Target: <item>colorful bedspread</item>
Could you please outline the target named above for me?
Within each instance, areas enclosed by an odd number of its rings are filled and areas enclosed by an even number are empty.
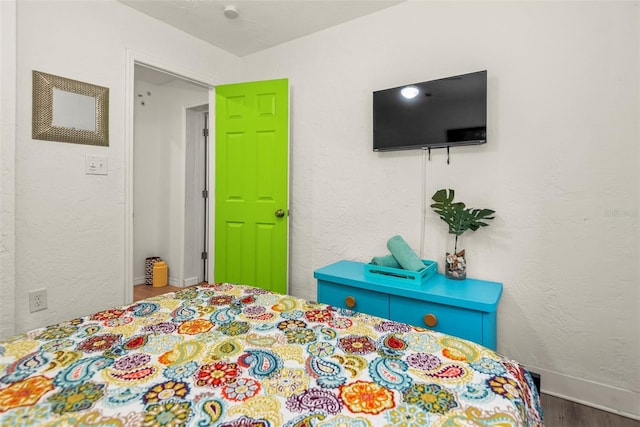
[[[44,328],[0,342],[0,426],[44,425],[51,426],[217,426],[221,427],[262,426],[356,427],[373,426],[535,426],[542,425],[538,396],[529,375],[522,367],[474,343],[407,325],[241,285],[219,284],[195,287]]]

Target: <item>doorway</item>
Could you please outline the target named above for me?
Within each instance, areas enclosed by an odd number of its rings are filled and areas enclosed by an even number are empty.
[[[191,83],[207,91],[208,97],[209,123],[214,121],[216,106],[216,97],[214,88],[221,88],[220,83],[208,76],[176,64],[159,61],[155,58],[127,49],[125,92],[129,101],[126,105],[125,118],[125,196],[124,209],[125,219],[124,278],[123,303],[128,304],[133,302],[134,260],[134,183],[137,168],[134,167],[134,112],[139,98],[135,88],[135,69],[139,66],[170,75],[183,83]],[[177,204],[182,208],[178,210],[178,238],[173,236],[173,231],[159,230],[155,236],[170,237],[166,240],[181,248],[178,260],[178,283],[184,285],[184,273],[185,245],[183,236],[185,220],[185,184],[186,152],[181,144],[173,154],[180,157],[180,170],[175,173],[164,171],[172,178],[167,181],[170,187],[179,181],[178,197],[170,199],[173,203],[168,206],[172,207]],[[209,281],[214,280],[214,257],[213,226],[217,220],[212,197],[207,200],[208,211],[206,216],[211,230],[206,232],[209,252],[206,275]],[[216,181],[215,175],[212,171],[207,178],[209,192],[213,195]],[[276,209],[272,214],[281,219],[288,215],[288,203],[284,203],[285,208]],[[216,150],[210,149],[208,155],[209,166],[216,164]],[[272,103],[265,101],[271,98],[267,93],[267,97],[259,96],[261,110]],[[190,107],[196,107],[204,103],[193,102],[183,106],[183,112]],[[288,171],[288,161],[281,165],[283,171]],[[283,254],[288,264],[288,244]],[[284,267],[284,272],[288,277],[288,267]],[[279,282],[287,283],[286,277]],[[186,112],[182,116],[186,122]],[[212,131],[211,142],[215,138]],[[161,197],[169,197],[166,192]],[[271,248],[266,248],[268,256]],[[139,260],[137,268],[141,268]],[[169,266],[171,279],[171,264]],[[288,110],[288,96],[286,96]],[[185,135],[184,131],[179,139]]]
[[[134,76],[132,191],[132,231],[133,241],[131,257],[133,285],[146,283],[145,258],[150,257],[159,257],[169,265],[168,281],[170,285],[181,287],[199,283],[207,279],[206,260],[207,244],[207,217],[208,199],[203,199],[208,181],[206,168],[207,158],[205,135],[202,130],[207,127],[210,88],[167,72],[135,63]]]

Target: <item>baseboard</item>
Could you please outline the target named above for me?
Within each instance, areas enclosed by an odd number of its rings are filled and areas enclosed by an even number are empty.
[[[198,277],[190,277],[192,278],[184,279],[184,287],[192,286],[197,284],[200,283]]]
[[[640,393],[606,385],[591,381],[573,377],[532,366],[527,366],[527,369],[541,374],[541,391],[546,394],[617,414],[629,418],[640,420]]]
[[[177,278],[168,277],[168,284],[172,286],[180,287],[184,287],[183,286]]]
[[[142,284],[145,284],[145,280],[146,280],[145,276],[140,276],[142,277],[137,277],[133,279],[133,284],[134,286]]]

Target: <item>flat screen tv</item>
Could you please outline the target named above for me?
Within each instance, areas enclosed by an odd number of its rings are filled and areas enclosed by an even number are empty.
[[[487,80],[487,70],[402,86],[373,92],[373,151],[387,151],[413,149],[454,147],[464,145],[486,144]]]

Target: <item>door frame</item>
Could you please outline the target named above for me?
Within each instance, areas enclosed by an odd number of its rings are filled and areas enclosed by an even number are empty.
[[[209,77],[202,74],[195,70],[130,49],[126,49],[125,78],[125,118],[124,157],[125,171],[124,227],[124,269],[123,292],[123,304],[129,304],[133,302],[133,287],[134,283],[133,252],[134,237],[133,226],[133,192],[134,142],[135,65],[140,65],[160,71],[208,88],[209,120],[209,129],[214,128],[215,112],[215,86],[221,83]],[[209,200],[208,218],[209,224],[215,224],[215,211],[211,205],[213,199],[210,195]],[[209,173],[209,189],[215,188],[215,173]],[[215,150],[209,150],[209,165],[215,165]],[[208,236],[209,242],[209,259],[213,254],[213,241],[212,236]],[[207,277],[213,277],[213,263],[208,263],[207,270]],[[210,131],[209,144],[215,145],[215,134],[212,139]],[[184,226],[184,211],[181,215],[181,222]],[[181,246],[184,253],[184,242],[180,242]],[[184,185],[182,185],[183,191],[183,201],[184,199]]]
[[[209,253],[211,252],[208,245],[208,231],[210,227],[208,222],[209,218],[210,200],[212,195],[208,195],[205,203],[203,219],[205,223],[203,227],[203,236],[199,237],[201,243],[205,245],[205,248],[200,248],[199,252],[205,251]],[[205,155],[206,161],[203,172],[204,180],[209,193],[213,193],[209,187],[208,189],[210,171],[213,166],[209,162],[209,149],[205,146]],[[184,269],[187,249],[186,244],[186,234],[184,239],[182,239],[180,253],[180,265],[183,269],[181,276],[184,282],[187,278]],[[200,103],[195,105],[188,105],[183,107],[183,117],[185,132],[189,125],[188,114],[189,110],[198,109],[204,105]],[[204,272],[203,280],[208,278],[208,269],[209,265],[208,260],[201,260],[200,267],[200,272],[198,276]],[[208,130],[210,123],[207,115],[207,119],[205,124],[199,123],[197,127],[200,132],[196,144],[201,146],[203,137],[202,130],[206,124]],[[196,112],[196,114],[204,116],[208,114],[209,109]],[[211,140],[210,132],[206,140],[206,145],[210,144]],[[186,216],[182,224],[183,228],[186,228]],[[186,179],[186,167],[182,172]],[[185,146],[185,163],[186,165],[186,145]],[[201,268],[204,262],[206,269]],[[186,207],[186,189],[185,191],[185,205]],[[186,144],[190,144],[187,137]],[[183,211],[186,215],[187,208]],[[206,236],[206,242],[202,239]],[[208,103],[206,108],[209,108]]]

